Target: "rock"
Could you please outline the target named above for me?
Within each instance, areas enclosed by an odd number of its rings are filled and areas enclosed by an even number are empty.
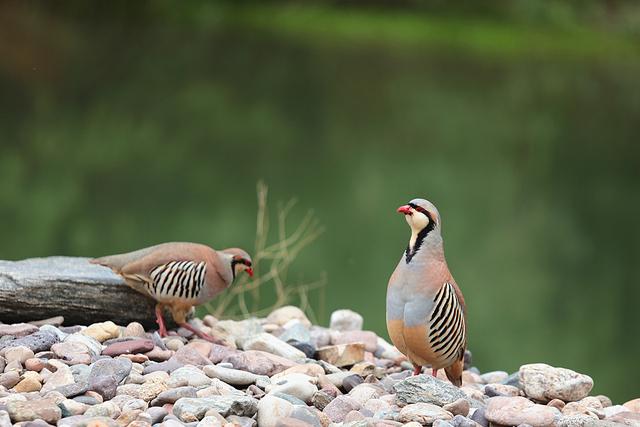
[[[625,411],[606,419],[609,421],[629,426],[637,427],[640,426],[640,414],[633,412],[629,411]]]
[[[622,405],[630,411],[633,412],[640,413],[640,398],[637,398],[626,402]]]
[[[151,419],[151,423],[154,424],[160,423],[168,413],[163,407],[149,407],[146,411],[147,414],[150,415]]]
[[[414,403],[406,406],[401,409],[399,415],[398,420],[405,423],[412,422],[417,422],[423,425],[433,424],[435,420],[449,420],[453,418],[453,415],[449,412],[433,404],[427,403]]]
[[[300,308],[293,306],[285,306],[272,311],[266,319],[266,322],[276,324],[282,326],[294,319],[298,321],[308,328],[311,324],[304,312]]]
[[[465,417],[468,415],[470,408],[470,404],[468,400],[462,398],[450,403],[445,405],[441,408],[451,413],[455,416],[456,415],[461,415]]]
[[[28,371],[24,375],[22,380],[15,386],[13,390],[18,393],[36,392],[41,390],[42,385],[40,381],[40,377],[37,373]]]
[[[0,410],[0,427],[12,427],[12,425],[10,417],[8,413],[4,410]]]
[[[0,337],[7,335],[12,336],[18,338],[27,336],[34,333],[40,329],[36,326],[31,324],[25,323],[19,323],[15,324],[0,324]]]
[[[256,383],[258,375],[236,369],[232,369],[211,365],[203,367],[203,372],[208,376],[212,378],[217,378],[227,383],[227,384],[244,386]]]
[[[131,371],[132,367],[132,362],[126,359],[120,358],[112,359],[102,359],[97,361],[92,365],[90,373],[87,380],[89,384],[89,389],[95,391],[101,395],[105,400],[109,400],[115,396],[117,385],[127,377]]]
[[[306,358],[310,358],[310,359],[314,357],[316,352],[316,347],[310,343],[300,342],[296,340],[290,340],[286,343],[290,345],[294,348],[300,351],[304,354]]]
[[[93,356],[97,356],[101,354],[103,347],[101,343],[95,339],[89,336],[78,333],[73,334],[69,335],[64,339],[63,343],[78,343],[83,345],[87,348],[90,355]]]
[[[93,338],[102,343],[103,342],[110,339],[116,338],[119,336],[120,330],[118,326],[110,320],[105,322],[97,323],[92,324],[81,332],[81,334],[89,336]]]
[[[312,396],[311,401],[314,407],[315,407],[321,411],[323,411],[326,406],[335,398],[331,395],[321,390],[319,390]]]
[[[203,355],[195,348],[189,344],[182,347],[177,350],[174,357],[177,361],[185,365],[201,366],[210,365],[211,361]]]
[[[151,360],[158,362],[162,362],[170,359],[174,354],[174,352],[170,350],[164,350],[157,346],[155,346],[152,350],[144,354]]]
[[[84,414],[89,407],[88,405],[69,399],[67,399],[57,405],[61,410],[61,414],[62,418]]]
[[[374,332],[368,331],[355,330],[353,331],[335,332],[331,334],[331,344],[333,345],[357,343],[363,343],[365,346],[365,350],[373,353],[377,350],[378,338]]]
[[[318,390],[317,386],[314,384],[315,379],[304,374],[291,374],[285,377],[282,377],[267,387],[266,391],[271,394],[278,393],[284,393],[298,398],[306,402],[311,402],[311,398]]]
[[[30,348],[23,346],[17,346],[13,347],[10,347],[6,349],[4,353],[4,357],[7,363],[11,363],[12,362],[17,361],[23,365],[26,361],[26,360],[34,357],[34,352]]]
[[[360,375],[354,374],[345,377],[342,382],[342,387],[346,393],[349,393],[352,389],[358,385],[363,383],[364,381],[363,379]]]
[[[277,373],[281,372],[296,365],[296,364],[288,359],[265,352],[261,351],[251,350],[247,351],[230,354],[223,359],[223,362],[231,363],[233,368],[250,372],[260,375],[272,376]]]
[[[148,382],[141,384],[128,384],[122,385],[117,387],[117,394],[124,394],[132,396],[138,399],[141,399],[148,402],[156,398],[159,394],[167,389],[167,384],[160,382]]]
[[[179,368],[185,366],[174,358],[170,358],[170,359],[164,362],[154,363],[148,365],[143,369],[143,374],[148,374],[153,372],[160,371],[170,373]]]
[[[145,337],[145,330],[143,326],[139,323],[137,322],[130,322],[126,327],[123,334],[124,337]]]
[[[285,326],[285,330],[278,337],[282,342],[289,342],[291,339],[300,343],[305,343],[309,344],[311,341],[311,336],[309,330],[309,326],[304,324],[298,320],[290,320]]]
[[[84,393],[89,390],[89,384],[85,380],[80,382],[76,382],[58,387],[53,390],[60,393],[65,397],[70,398]]]
[[[513,425],[528,424],[534,427],[551,426],[561,418],[561,413],[555,408],[548,406],[536,404],[523,397],[493,397],[489,399],[484,415],[489,422],[504,425]]]
[[[152,404],[157,405],[163,405],[167,403],[173,404],[178,400],[184,397],[193,398],[197,398],[197,388],[190,386],[181,387],[169,389],[162,392],[155,398]]]
[[[78,341],[70,340],[69,341],[57,343],[51,346],[51,350],[58,358],[72,363],[73,364],[91,364],[91,352],[85,344]]]
[[[13,388],[16,384],[18,384],[20,380],[20,376],[18,372],[14,371],[10,371],[12,372],[7,372],[3,374],[0,374],[0,386],[1,386],[7,389]]]
[[[519,378],[525,393],[529,397],[544,402],[557,398],[566,402],[579,400],[587,396],[593,387],[593,380],[589,376],[575,372],[569,369],[552,367],[545,364],[539,363],[520,366],[519,374]]]
[[[52,374],[46,378],[44,386],[42,388],[42,392],[43,394],[53,390],[58,387],[74,383],[74,379],[71,370],[68,366],[57,360],[50,360],[49,364],[53,365],[57,370]]]
[[[331,329],[313,325],[310,329],[309,334],[310,332],[310,343],[316,347],[316,348],[325,346],[330,345],[331,337]]]
[[[37,399],[39,400],[23,401],[11,401],[7,403],[7,411],[12,421],[15,423],[23,421],[33,421],[37,419],[41,419],[50,424],[56,424],[61,417],[61,410],[53,401],[45,399]]]
[[[38,331],[34,333],[8,342],[0,344],[0,348],[22,346],[27,347],[35,353],[48,350],[59,340],[57,335],[49,331]]]
[[[85,411],[84,415],[91,417],[105,417],[114,419],[118,417],[121,413],[120,407],[109,401],[95,405],[91,406]]]
[[[342,422],[348,413],[353,410],[359,410],[361,406],[356,400],[349,396],[338,396],[334,399],[326,406],[322,412],[329,417],[332,422],[337,423]]]
[[[219,338],[229,337],[227,338],[242,349],[244,341],[265,331],[257,319],[251,318],[239,321],[228,320],[218,321],[215,325],[213,335]]]
[[[211,384],[211,379],[201,370],[193,366],[184,366],[174,371],[170,374],[170,378],[167,384],[170,387],[177,387],[186,385],[196,387],[206,386]]]
[[[246,340],[243,344],[243,350],[253,350],[264,351],[290,360],[296,362],[304,362],[306,355],[301,351],[282,341],[270,334],[266,333],[262,333]]]
[[[196,426],[197,427],[222,427],[224,424],[220,422],[220,420],[213,416],[204,416],[201,421],[200,420]]]
[[[44,368],[45,364],[45,362],[41,359],[33,357],[34,358],[27,359],[24,364],[25,369],[29,370],[30,371],[39,372]]]
[[[257,418],[258,426],[263,427],[276,427],[277,423],[279,419],[288,417],[294,411],[294,405],[286,400],[272,395],[267,395],[258,402],[257,413]]]
[[[465,394],[452,384],[435,378],[430,375],[419,375],[412,376],[394,385],[397,401],[402,404],[423,403],[431,403],[440,406],[452,403],[460,399],[467,399]]]
[[[610,398],[604,395],[596,395],[598,396],[594,396],[602,403],[603,408],[605,408],[611,406],[612,406],[612,402]]]
[[[251,397],[240,395],[233,395],[231,396],[213,396],[201,398],[181,398],[173,405],[173,412],[182,422],[194,422],[202,419],[207,411],[213,409],[225,417],[229,415],[247,416],[251,417],[258,411],[258,401]]]
[[[330,329],[340,331],[357,331],[362,329],[363,323],[363,317],[359,314],[351,310],[337,310],[332,313],[330,319]]]
[[[520,390],[516,387],[508,385],[502,384],[487,384],[484,388],[484,394],[490,397],[499,396],[516,396],[520,395]]]
[[[338,367],[353,365],[364,360],[364,344],[360,343],[353,343],[351,344],[346,344],[322,347],[317,350],[317,357],[320,359]]]
[[[102,352],[103,355],[107,355],[113,357],[123,354],[129,354],[144,353],[152,350],[154,347],[153,341],[149,339],[133,339],[135,340],[124,341],[111,344],[106,347]]]
[[[384,392],[381,387],[371,384],[360,384],[352,388],[349,392],[349,396],[355,400],[361,405],[363,406],[370,400],[379,398]]]
[[[508,372],[502,371],[493,371],[482,374],[480,377],[482,381],[486,384],[497,383],[501,383],[506,380],[509,376]]]
[[[454,427],[480,427],[478,426],[488,427],[488,421],[482,417],[482,421],[486,424],[480,424],[473,420],[469,418],[464,417],[461,415],[455,415],[453,419],[448,422]],[[435,427],[435,422],[434,425]]]
[[[482,407],[477,409],[473,412],[469,418],[470,419],[474,422],[483,427],[488,427],[489,425],[489,419],[488,421],[485,415],[485,408],[482,408]],[[457,425],[455,421],[459,416],[455,416],[453,422],[454,426],[456,426]]]

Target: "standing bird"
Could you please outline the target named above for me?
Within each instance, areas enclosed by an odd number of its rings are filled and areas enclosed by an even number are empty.
[[[244,270],[253,277],[251,257],[243,249],[233,248],[217,251],[205,245],[185,242],[174,242],[160,244],[132,252],[93,259],[89,262],[108,267],[121,276],[127,285],[157,301],[155,313],[161,337],[168,336],[162,313],[164,305],[168,308],[177,324],[206,340],[215,341],[213,337],[195,328],[186,322],[186,316],[194,306],[206,302],[231,285],[237,274]]]
[[[422,199],[414,199],[396,210],[403,214],[411,229],[411,238],[404,254],[389,280],[387,292],[387,328],[392,342],[414,365],[414,375],[420,374],[423,365],[431,365],[432,375],[436,377],[438,369],[444,368],[448,378],[455,386],[460,386],[462,382],[463,361],[466,344],[466,310],[463,296],[448,268],[444,255],[440,216],[435,206],[429,201]]]

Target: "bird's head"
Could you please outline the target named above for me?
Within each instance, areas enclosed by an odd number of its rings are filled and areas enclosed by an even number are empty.
[[[422,232],[428,233],[430,231],[440,227],[440,217],[437,209],[432,203],[424,199],[417,198],[404,205],[397,208],[397,212],[404,214],[405,218],[411,229],[413,234],[418,234]]]
[[[236,277],[240,272],[245,271],[251,277],[253,277],[253,271],[251,258],[247,252],[239,248],[228,248],[221,251],[231,256],[230,260],[233,277]]]

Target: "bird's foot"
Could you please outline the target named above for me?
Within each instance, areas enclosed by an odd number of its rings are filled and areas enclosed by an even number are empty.
[[[432,376],[437,378],[437,374],[438,370],[436,369],[432,369]]]
[[[420,374],[422,370],[422,367],[417,365],[414,365],[414,369],[413,374],[415,376]]]
[[[205,333],[194,327],[188,323],[184,322],[186,323],[181,323],[178,325],[192,332],[199,337],[207,341],[217,344],[221,345],[225,345],[226,344],[222,341],[210,335]]]
[[[156,307],[156,321],[159,327],[158,332],[160,336],[160,337],[164,337],[168,336],[168,334],[162,313],[162,308],[159,304]]]

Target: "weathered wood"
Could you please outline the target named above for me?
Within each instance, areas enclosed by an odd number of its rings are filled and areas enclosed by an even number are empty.
[[[120,277],[107,268],[89,263],[87,258],[62,257],[28,259],[19,261],[0,261],[0,321],[5,323],[26,322],[57,316],[64,316],[66,325],[79,324],[88,324],[109,320],[122,325],[135,321],[142,323],[147,328],[156,328],[154,312],[155,302],[127,286]]]

